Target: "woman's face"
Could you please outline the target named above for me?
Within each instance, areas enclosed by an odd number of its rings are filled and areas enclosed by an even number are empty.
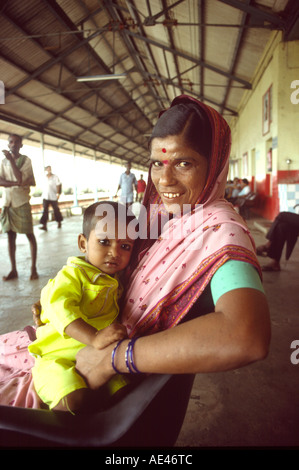
[[[151,174],[152,180],[158,192],[167,211],[174,213],[183,213],[183,204],[188,204],[195,205],[205,185],[208,167],[208,162],[206,158],[186,145],[182,136],[169,136],[165,138],[154,138],[151,147],[151,159],[152,165]]]

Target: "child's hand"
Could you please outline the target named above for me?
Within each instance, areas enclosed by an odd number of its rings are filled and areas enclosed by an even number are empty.
[[[125,326],[119,323],[113,323],[107,327],[102,330],[99,330],[94,337],[92,342],[92,346],[96,349],[102,349],[117,341],[119,341],[127,337],[127,334]]]
[[[40,318],[41,312],[41,305],[40,300],[31,306],[31,311],[33,315],[33,320],[36,326],[38,327],[43,325],[43,324]]]

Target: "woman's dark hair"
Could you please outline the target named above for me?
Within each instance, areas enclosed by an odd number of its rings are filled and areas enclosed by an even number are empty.
[[[149,148],[151,147],[151,143],[154,138],[163,138],[175,135],[182,135],[187,145],[208,159],[211,155],[212,135],[212,128],[208,117],[204,111],[196,103],[186,100],[185,102],[181,102],[167,109],[161,116],[154,127],[149,143]]]
[[[115,220],[122,216],[122,220],[125,220],[127,226],[132,220],[136,221],[136,217],[130,209],[123,205],[113,201],[100,201],[92,204],[84,211],[83,220],[83,224],[82,231],[87,240],[89,239],[90,233],[95,227],[99,217],[106,217],[107,213],[104,206],[104,212],[100,212],[97,215],[97,208],[102,205],[107,207],[108,204],[114,211]]]

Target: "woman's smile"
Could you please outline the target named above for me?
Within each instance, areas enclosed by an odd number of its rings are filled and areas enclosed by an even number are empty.
[[[179,193],[173,193],[169,192],[165,192],[163,193],[162,194],[162,195],[164,198],[171,199],[177,198],[181,196],[183,194]]]

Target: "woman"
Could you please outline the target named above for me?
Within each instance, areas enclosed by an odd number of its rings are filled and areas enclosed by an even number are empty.
[[[267,301],[259,277],[260,269],[256,258],[254,244],[243,220],[223,197],[227,176],[230,147],[230,129],[222,117],[213,109],[190,97],[180,96],[174,100],[169,110],[163,112],[155,127],[150,141],[151,161],[150,175],[143,203],[146,210],[147,237],[136,240],[132,257],[135,262],[132,266],[123,307],[122,320],[126,327],[130,338],[96,353],[86,346],[77,356],[77,369],[85,378],[91,388],[95,389],[107,382],[116,372],[127,373],[167,373],[174,374],[222,371],[237,368],[266,357],[270,340],[270,325]]]
[[[155,224],[164,228],[156,241],[149,237],[137,241],[135,247],[136,263],[132,272],[124,304],[122,318],[130,336],[138,339],[133,346],[130,340],[94,353],[86,347],[77,357],[77,367],[93,389],[107,381],[116,371],[128,372],[127,354],[129,350],[134,364],[134,369],[144,373],[196,373],[222,371],[237,368],[267,356],[270,339],[270,324],[268,307],[258,273],[260,269],[254,253],[254,244],[243,220],[223,198],[227,176],[230,145],[230,130],[223,118],[213,109],[187,96],[181,96],[174,100],[170,109],[163,113],[154,129],[150,142],[151,168],[144,203],[147,210],[148,234]],[[190,219],[194,226],[180,238],[173,234],[177,231]],[[198,223],[197,205],[203,205],[203,219]],[[163,219],[169,218],[167,213],[172,213],[172,219],[163,226]],[[189,205],[189,213],[184,211]]]

